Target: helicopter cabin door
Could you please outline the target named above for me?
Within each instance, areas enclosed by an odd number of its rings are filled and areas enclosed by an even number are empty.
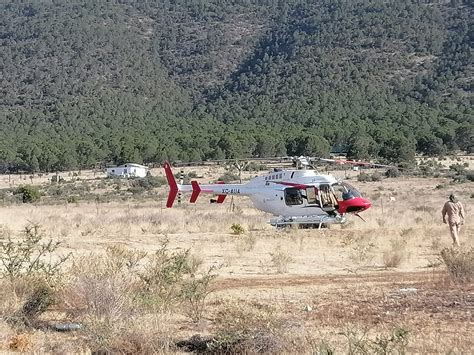
[[[306,199],[307,205],[312,206],[320,206],[320,202],[317,190],[315,187],[307,187],[305,193],[306,191]]]

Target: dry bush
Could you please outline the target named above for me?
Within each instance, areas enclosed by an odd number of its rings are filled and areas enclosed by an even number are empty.
[[[9,316],[5,317],[8,322],[9,323],[18,327],[26,326],[29,327],[36,326],[36,323],[40,315],[44,313],[49,307],[55,303],[55,298],[56,296],[54,290],[45,283],[38,283],[28,296],[20,309]]]
[[[363,235],[355,236],[349,244],[352,246],[352,250],[350,256],[351,261],[359,264],[362,263],[367,263],[371,261],[374,257],[373,252],[375,245],[372,241],[370,237]]]
[[[30,333],[17,333],[9,338],[8,343],[8,347],[9,349],[14,351],[23,352],[23,353],[28,351],[31,350],[33,344],[32,337]]]
[[[373,338],[369,337],[367,330],[362,331],[354,328],[347,329],[342,333],[346,340],[346,349],[345,353],[350,354],[405,354],[409,341],[409,331],[401,327],[397,327],[387,333],[379,333]]]
[[[0,317],[5,319],[16,312],[19,308],[21,303],[21,298],[18,294],[14,289],[10,282],[0,282]]]
[[[180,297],[182,301],[182,307],[185,313],[192,321],[197,322],[202,318],[205,311],[205,303],[206,299],[213,290],[211,288],[211,283],[217,276],[214,272],[215,268],[211,267],[207,272],[200,275],[193,274],[190,278],[186,279],[182,284],[180,293]]]
[[[6,225],[2,224],[0,224],[0,240],[2,239],[6,239],[10,237],[12,233],[10,228]]]
[[[270,262],[275,269],[276,267],[277,273],[287,273],[288,271],[288,265],[295,260],[286,252],[278,249],[274,252],[270,254]]]
[[[236,240],[236,249],[239,255],[241,255],[245,252],[249,252],[249,251],[253,250],[256,244],[257,240],[256,236],[252,233],[251,233],[239,236]]]
[[[187,258],[188,254],[170,254],[165,245],[157,253],[147,257],[144,253],[136,250],[129,250],[119,246],[109,247],[104,256],[90,255],[76,260],[71,270],[72,280],[62,293],[62,310],[66,312],[70,319],[80,322],[83,326],[82,334],[85,344],[92,352],[111,353],[151,353],[162,352],[172,349],[170,331],[163,327],[164,321],[153,324],[148,315],[149,310],[143,299],[153,297],[155,292],[162,292],[158,296],[171,298],[171,300],[159,300],[166,303],[188,301],[184,297],[180,299],[183,288],[183,270],[189,271],[193,269]],[[204,294],[205,287],[201,287],[198,291],[189,290],[186,294],[189,298],[200,292]],[[195,307],[202,311],[204,302],[199,303],[199,297],[194,297]],[[162,313],[155,312],[154,317],[159,318]],[[200,263],[195,260],[195,265]],[[148,282],[144,283],[144,277]]]
[[[87,348],[93,353],[102,353],[139,354],[166,353],[174,350],[174,345],[172,341],[172,334],[171,330],[167,325],[166,321],[159,315],[145,317],[136,317],[128,319],[122,319],[110,324],[98,322],[90,325],[86,328],[83,340]]]
[[[454,281],[463,282],[470,282],[474,280],[474,247],[464,251],[464,250],[453,248],[446,248],[441,251],[441,257],[443,261],[447,268],[449,274]]]
[[[390,250],[385,251],[383,254],[383,261],[385,268],[394,268],[399,267],[401,263],[405,257],[406,251],[406,244],[407,244],[405,240],[396,239],[390,241],[391,246]]]
[[[211,352],[220,353],[276,353],[290,350],[286,338],[291,324],[285,319],[273,308],[269,306],[245,304],[240,304],[233,302],[228,302],[223,305],[216,315],[214,321],[216,329],[216,335],[214,340],[210,345]]]
[[[166,308],[179,301],[180,288],[184,279],[194,271],[190,262],[190,254],[189,250],[170,253],[167,248],[167,244],[164,244],[157,252],[149,257],[143,271],[137,273],[141,283],[140,285],[142,301],[153,308]]]
[[[115,245],[111,246],[108,246],[106,250],[106,256],[105,260],[107,260],[109,265],[105,266],[109,269],[116,270],[121,270],[125,268],[129,271],[132,271],[136,269],[141,261],[147,256],[147,253],[143,251],[131,249],[126,248],[120,245]]]
[[[209,284],[215,276],[211,269],[203,274],[196,273],[203,260],[190,257],[189,251],[170,253],[165,243],[155,254],[149,255],[139,251],[126,249],[120,246],[108,247],[104,256],[92,255],[76,259],[71,270],[71,281],[61,294],[62,308],[68,316],[83,325],[81,332],[86,346],[93,352],[110,353],[152,353],[169,351],[173,349],[170,329],[160,317],[165,309],[172,305],[180,306],[192,320],[200,320],[205,310],[205,300],[211,291]],[[150,307],[153,311],[154,320],[150,319]]]
[[[439,251],[439,250],[441,247],[441,239],[438,234],[437,236],[432,236],[431,241],[430,248],[435,251]]]
[[[124,275],[88,274],[85,273],[78,276],[69,286],[64,292],[62,296],[63,308],[71,317],[82,319],[88,324],[92,324],[96,323],[109,325],[121,319],[126,318],[134,314],[133,293],[132,283]]]
[[[383,255],[383,261],[385,268],[397,268],[401,263],[404,257],[404,255],[402,251],[392,250],[388,250],[390,251],[385,251]]]

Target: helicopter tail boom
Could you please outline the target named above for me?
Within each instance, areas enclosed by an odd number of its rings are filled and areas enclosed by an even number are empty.
[[[191,203],[195,203],[201,193],[207,193],[217,195],[217,200],[215,201],[219,204],[223,203],[227,195],[250,195],[252,192],[247,189],[244,184],[226,184],[222,182],[215,184],[205,185],[201,185],[196,181],[191,181],[191,185],[185,185],[177,184],[176,180],[172,172],[170,163],[166,161],[163,165],[168,183],[170,189],[166,205],[167,208],[171,208],[179,192],[191,192],[192,194],[190,200]]]

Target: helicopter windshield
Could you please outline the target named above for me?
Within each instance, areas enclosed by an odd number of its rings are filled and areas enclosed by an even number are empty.
[[[337,196],[342,200],[347,200],[358,197],[362,197],[359,191],[354,187],[350,184],[346,182],[341,182],[333,185],[333,188]]]

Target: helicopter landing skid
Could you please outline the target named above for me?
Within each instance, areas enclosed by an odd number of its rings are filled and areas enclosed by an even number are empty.
[[[343,224],[346,222],[346,218],[342,216],[312,215],[314,216],[302,216],[286,217],[282,216],[269,220],[269,224],[277,228],[283,228],[291,226],[295,226],[299,228],[306,229],[317,229],[326,228],[328,224]]]

